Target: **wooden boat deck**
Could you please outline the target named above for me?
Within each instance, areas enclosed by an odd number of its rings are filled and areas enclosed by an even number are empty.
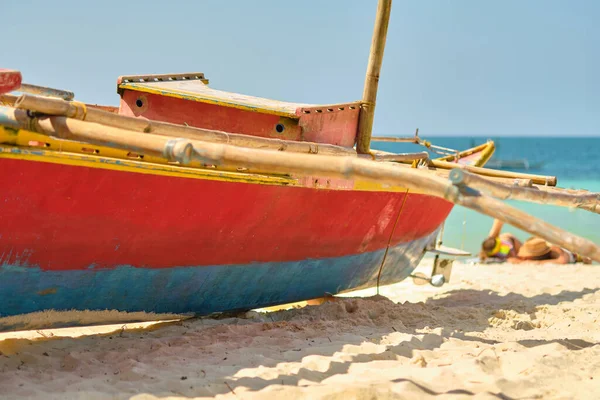
[[[202,73],[192,73],[190,74],[150,75],[122,76],[118,81],[118,90],[121,91],[126,89],[156,94],[229,107],[258,112],[296,119],[300,117],[298,110],[305,108],[319,107],[313,104],[292,103],[213,89],[208,86],[208,81]]]

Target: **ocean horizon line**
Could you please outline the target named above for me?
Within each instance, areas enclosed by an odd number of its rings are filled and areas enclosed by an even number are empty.
[[[419,134],[419,137],[424,138],[464,138],[468,139],[471,138],[485,138],[489,139],[502,138],[519,138],[545,139],[549,138],[556,139],[600,139],[600,134],[596,135],[520,135],[516,134],[506,135],[487,135],[475,134],[471,135],[465,134]],[[383,134],[372,135],[378,137],[412,137],[415,135],[405,135]]]

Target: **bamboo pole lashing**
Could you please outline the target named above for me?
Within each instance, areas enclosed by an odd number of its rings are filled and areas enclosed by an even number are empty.
[[[461,169],[455,169],[450,172],[449,179],[454,185],[470,187],[478,190],[500,199],[505,200],[518,200],[567,207],[580,207],[592,211],[600,213],[600,194],[596,193],[566,193],[555,189],[553,192],[545,191],[532,187],[524,187],[504,185],[488,180],[482,177]]]
[[[378,163],[355,157],[340,157],[320,155],[294,154],[285,154],[277,151],[256,149],[184,139],[177,139],[151,134],[144,134],[63,117],[48,117],[47,120],[62,137],[86,141],[143,153],[160,154],[168,159],[177,161],[184,164],[193,159],[218,165],[226,162],[241,166],[252,166],[276,173],[295,174],[316,174],[336,178],[347,178],[351,177],[389,184],[400,184],[411,190],[421,193],[443,198],[449,201],[501,220],[527,232],[541,237],[554,244],[600,262],[600,247],[589,240],[570,233],[529,215],[494,198],[482,194],[473,189],[459,188],[448,181],[432,175],[425,170],[410,168],[400,168],[396,165]]]
[[[356,147],[359,154],[369,153],[378,87],[385,46],[388,27],[392,4],[392,0],[379,0],[378,4],[369,57],[362,99],[362,104],[359,116],[359,120],[357,132],[357,143]]]

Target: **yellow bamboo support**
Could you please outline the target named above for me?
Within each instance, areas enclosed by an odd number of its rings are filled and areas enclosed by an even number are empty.
[[[380,72],[382,64],[389,20],[391,12],[392,0],[379,0],[371,47],[364,88],[358,126],[357,139],[357,153],[362,154],[369,153],[375,109]]]

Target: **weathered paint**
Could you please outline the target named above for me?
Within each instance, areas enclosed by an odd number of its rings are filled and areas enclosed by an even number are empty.
[[[135,173],[195,179],[227,181],[234,182],[258,183],[268,185],[280,185],[291,186],[298,185],[298,181],[290,177],[237,172],[206,168],[193,168],[171,165],[164,163],[160,164],[144,162],[126,158],[127,151],[120,150],[112,152],[113,149],[100,146],[86,145],[97,155],[80,154],[67,152],[69,147],[81,151],[81,143],[63,141],[63,143],[47,138],[43,141],[32,141],[37,144],[28,148],[13,146],[0,146],[0,158],[32,161],[55,164],[88,167],[106,170],[135,172]],[[12,133],[10,129],[0,127],[0,141]],[[66,151],[49,151],[45,148],[52,148],[56,144]],[[21,131],[14,130],[13,136],[17,136],[17,132]],[[152,159],[152,157],[144,157],[143,160]]]
[[[356,180],[279,176],[208,169],[196,164],[190,168],[170,165],[158,158],[133,156],[120,150],[49,138],[5,127],[0,130],[0,140],[11,145],[0,146],[0,167],[5,177],[0,193],[0,317],[49,309],[65,310],[74,309],[208,313],[268,306],[399,281],[409,276],[452,208],[452,203],[397,187]],[[122,98],[119,112],[125,115],[249,135],[352,146],[355,138],[359,104],[316,106],[280,102],[217,91],[201,86],[202,95],[178,90],[188,82],[153,85],[123,84],[118,87]]]
[[[392,233],[393,222],[405,193],[342,191],[182,178],[36,162],[14,159],[0,159],[3,173],[12,177],[2,185],[3,208],[0,212],[1,262],[12,264],[18,261],[40,266],[44,270],[79,269],[94,265],[103,268],[124,264],[152,268],[161,268],[177,265],[208,265],[295,261],[310,258],[337,257],[385,249]],[[448,215],[452,205],[440,199],[410,193],[411,197],[433,199],[434,209],[416,209],[402,225],[417,237],[433,232]],[[400,240],[392,240],[393,246]]]
[[[381,192],[315,189],[277,184],[266,184],[132,172],[144,163],[129,162],[129,167],[110,163],[112,169],[104,169],[104,162],[84,167],[77,158],[74,164],[36,161],[50,159],[47,150],[19,150],[0,154],[0,167],[7,178],[0,190],[3,207],[0,213],[0,262],[2,266],[1,314],[18,313],[57,307],[113,309],[180,312],[184,309],[205,313],[234,308],[258,307],[357,288],[374,285],[381,270],[385,281],[402,279],[405,273],[396,271],[415,267],[424,249],[450,211],[451,204],[433,197],[403,192]],[[207,285],[222,294],[213,300],[195,300],[194,293],[207,291]],[[383,258],[388,245],[397,250],[388,252],[385,263]],[[135,295],[119,297],[124,288]],[[62,291],[60,282],[72,289]],[[418,208],[407,211],[408,203]],[[405,210],[398,216],[403,201]]]
[[[0,69],[0,94],[7,93],[18,89],[21,85],[22,79],[22,74],[18,71],[6,69]]]
[[[331,144],[348,147],[353,147],[356,139],[356,134],[358,127],[358,121],[360,110],[360,104],[350,104],[330,106],[320,106],[298,109],[297,113],[300,117],[299,124],[302,129],[302,139],[306,141]]]
[[[294,103],[282,101],[219,90],[208,86],[207,81],[202,79],[180,80],[163,80],[159,81],[151,80],[145,80],[142,82],[125,82],[124,77],[120,77],[117,82],[117,90],[120,94],[127,90],[142,93],[151,93],[166,97],[182,99],[190,101],[211,104],[223,107],[236,108],[242,110],[267,114],[295,119],[297,119],[296,110],[303,107],[311,107],[314,105],[299,103]]]
[[[214,130],[271,138],[299,141],[307,141],[352,147],[355,142],[361,103],[354,103],[318,106],[283,102],[211,89],[199,80],[184,81],[136,82],[121,83],[117,86],[121,97],[120,114]]]
[[[296,120],[267,113],[254,112],[238,108],[187,100],[185,99],[129,90],[125,90],[122,95],[119,114],[207,129],[271,138],[290,140],[301,140],[301,130]],[[283,128],[282,132],[277,131]]]
[[[298,301],[375,285],[385,250],[379,250],[350,256],[292,261],[223,265],[209,265],[162,268],[156,269],[122,265],[109,269],[100,269],[93,266],[75,271],[56,270],[47,272],[36,266],[24,263],[0,264],[0,316],[16,315],[49,309],[58,310],[95,310],[114,309],[124,311],[138,311],[206,314],[223,311],[242,310]],[[399,244],[391,248],[386,258],[386,281],[399,281],[408,277],[423,255],[422,248],[434,238],[434,233],[413,242]],[[0,329],[20,329],[17,325],[7,326],[0,319]]]

